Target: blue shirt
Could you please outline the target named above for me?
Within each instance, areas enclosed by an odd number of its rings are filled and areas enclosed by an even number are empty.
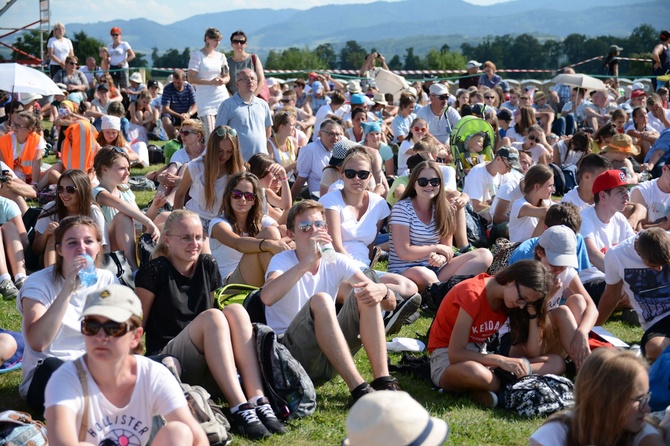
[[[660,161],[667,163],[668,159],[670,159],[670,128],[669,128],[662,131],[659,137],[651,148],[646,155],[644,161],[646,164],[650,159],[655,151],[660,150],[665,152],[656,164],[658,165]]]
[[[510,258],[509,263],[510,265],[521,260],[534,259],[535,252],[535,248],[539,241],[539,237],[534,237],[523,242],[515,249]],[[577,254],[578,266],[577,271],[581,271],[590,267],[591,265],[588,257],[588,253],[581,234],[576,234],[577,238]]]
[[[185,83],[182,91],[177,91],[173,83],[170,83],[164,87],[163,93],[161,99],[161,106],[168,106],[173,111],[180,114],[188,112],[192,104],[195,104],[195,89],[191,84]]]
[[[261,153],[268,154],[267,149],[267,128],[272,126],[272,116],[267,102],[254,96],[250,103],[246,103],[236,92],[233,96],[223,101],[219,107],[215,124],[216,126],[225,125],[229,126],[237,131],[240,150],[243,159],[246,163],[255,153]]]

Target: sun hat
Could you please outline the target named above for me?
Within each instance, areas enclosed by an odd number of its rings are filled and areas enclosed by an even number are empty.
[[[334,166],[339,166],[341,165],[349,150],[360,145],[346,138],[342,138],[333,146],[332,153],[331,157],[329,161],[329,165]]]
[[[139,299],[132,289],[123,285],[116,284],[112,284],[88,294],[82,317],[91,316],[102,316],[119,323],[126,322],[132,315],[142,319],[143,315],[141,303]]]
[[[133,82],[136,82],[141,84],[143,81],[141,74],[139,72],[135,72],[130,76],[129,80]]]
[[[32,101],[42,99],[43,97],[42,95],[34,93],[20,93],[20,97],[19,101],[24,105],[26,105]]]
[[[385,99],[384,95],[380,93],[375,93],[372,99],[372,100],[374,103],[384,105],[388,105],[388,103]]]
[[[558,225],[547,228],[540,237],[538,243],[544,250],[548,261],[553,266],[561,266],[578,268],[577,251],[577,240],[575,232],[566,226],[562,225]]]
[[[540,90],[538,91],[536,91],[533,96],[533,101],[536,102],[540,100],[545,99],[547,98],[547,94],[544,92]]]
[[[640,151],[638,147],[634,145],[632,138],[628,134],[617,133],[611,138],[610,143],[601,150],[601,153],[614,152],[624,153],[635,156],[639,155]]]
[[[616,169],[612,169],[604,172],[599,175],[594,182],[592,189],[592,193],[595,195],[603,191],[607,191],[617,187],[624,186],[629,186],[627,180],[626,175],[623,171]]]
[[[347,85],[347,91],[351,93],[352,94],[361,93],[362,91],[360,83],[358,80],[351,80]]]
[[[404,391],[379,391],[364,395],[353,405],[346,420],[347,438],[342,442],[342,446],[438,446],[445,442],[449,434],[449,427],[446,421],[436,417],[432,417],[425,408]]]
[[[449,90],[447,86],[443,84],[437,83],[433,83],[429,88],[429,93],[432,95],[441,96],[439,95],[449,94]]]
[[[104,115],[101,119],[101,130],[105,130],[107,129],[120,131],[120,124],[121,122],[119,117],[115,116],[108,115]]]

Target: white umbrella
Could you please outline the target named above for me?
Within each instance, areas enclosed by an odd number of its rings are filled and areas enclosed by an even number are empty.
[[[38,70],[14,63],[5,63],[0,65],[0,89],[12,93],[32,93],[46,96],[58,94],[62,94],[61,90],[49,77]]]
[[[582,88],[588,90],[598,90],[602,91],[606,90],[604,83],[600,80],[591,76],[584,74],[560,74],[553,79],[554,82],[570,86]]]
[[[402,91],[406,90],[409,86],[405,78],[390,71],[384,69],[378,68],[374,80],[379,91],[384,94],[390,93],[394,95],[394,100],[398,100]]]

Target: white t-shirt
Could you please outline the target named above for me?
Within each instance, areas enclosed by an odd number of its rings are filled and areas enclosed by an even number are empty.
[[[333,297],[333,302],[337,295],[337,291],[341,283],[350,279],[359,269],[358,265],[351,259],[339,253],[335,253],[336,260],[332,263],[327,265],[320,261],[318,270],[315,275],[308,272],[278,301],[271,306],[265,306],[265,312],[267,323],[277,334],[283,334],[299,311],[309,300],[312,296],[321,291]],[[300,263],[294,250],[287,250],[273,256],[266,272],[266,278],[273,273],[284,273]]]
[[[535,431],[529,439],[530,446],[565,446],[567,442],[568,426],[560,421],[553,421],[545,424]],[[633,446],[638,446],[645,437],[655,434],[659,435],[658,431],[650,423],[645,423],[643,428],[633,439]]]
[[[48,39],[47,48],[52,48],[52,53],[55,57],[64,62],[67,57],[73,49],[72,43],[70,39],[63,37],[60,41],[57,37],[52,37]],[[50,59],[49,65],[57,65],[59,64]]]
[[[638,190],[641,194],[645,202],[644,204],[647,208],[647,220],[652,223],[666,216],[670,213],[670,194],[661,191],[658,185],[658,179],[654,179],[654,180],[642,182],[632,189],[634,190]]]
[[[523,174],[513,169],[511,172],[502,176],[502,183],[498,189],[497,193],[493,200],[491,207],[491,215],[493,215],[500,200],[505,200],[510,204],[506,213],[508,218],[511,210],[511,204],[515,201],[523,197],[523,194],[520,188],[520,182],[523,178]]]
[[[120,65],[122,61],[126,59],[128,50],[132,50],[130,44],[124,41],[119,44],[115,48],[113,43],[108,46],[108,51],[110,55],[110,63],[112,66],[116,66]],[[126,61],[123,66],[124,68],[128,67],[128,63]]]
[[[398,166],[397,171],[399,175],[400,175],[408,169],[407,164],[408,158],[414,153],[408,153],[413,149],[414,143],[410,138],[406,138],[408,139],[403,140],[400,145],[398,151]]]
[[[152,418],[156,415],[166,415],[188,404],[178,383],[165,366],[146,357],[135,355],[137,363],[137,374],[136,381],[129,403],[124,407],[117,407],[106,398],[94,380],[84,361],[82,363],[86,374],[89,399],[87,416],[88,428],[84,441],[94,444],[100,444],[107,439],[118,445],[145,445],[149,440],[152,428]],[[45,409],[54,406],[63,406],[71,410],[75,415],[75,428],[79,433],[85,407],[85,396],[74,361],[65,364],[55,371],[48,383],[45,392]]]
[[[323,122],[329,115],[333,115],[341,119],[347,112],[347,107],[341,106],[334,112],[332,108],[332,104],[328,104],[319,108],[315,115],[316,121],[314,125],[314,129],[320,129],[320,127]]]
[[[523,206],[531,204],[523,197],[513,202],[510,212],[509,226],[508,226],[510,241],[515,242],[522,242],[531,238],[540,220],[538,218],[529,216],[519,217],[519,213]]]
[[[298,176],[307,179],[308,188],[311,193],[320,192],[320,182],[323,170],[328,164],[333,153],[326,149],[318,138],[317,140],[300,149],[300,154],[297,160],[297,165],[296,169]]]
[[[208,235],[210,238],[210,243],[211,253],[217,261],[222,279],[224,279],[236,269],[244,253],[240,252],[229,246],[223,244],[212,236],[212,230],[215,225],[220,223],[232,230],[232,226],[222,215],[211,220],[208,230]],[[268,226],[277,225],[276,221],[267,215],[263,215],[261,225],[261,229]],[[243,236],[248,236],[248,234],[243,234]]]
[[[113,273],[107,270],[97,269],[98,281],[94,286],[87,288],[80,287],[73,294],[70,299],[59,330],[55,338],[47,348],[40,352],[31,349],[29,343],[25,342],[23,361],[23,380],[19,388],[20,395],[25,399],[38,361],[52,356],[66,361],[74,359],[84,354],[84,338],[80,331],[80,320],[87,294],[95,289],[119,282]],[[61,276],[54,280],[53,271],[54,265],[34,273],[29,276],[24,284],[16,301],[17,309],[23,318],[23,298],[29,298],[44,305],[47,309],[51,306],[62,289],[65,279]],[[21,329],[25,333],[25,326]]]
[[[644,264],[634,248],[634,243],[638,236],[633,236],[608,250],[605,256],[605,279],[607,284],[613,285],[623,280],[623,287],[639,317],[641,327],[646,331],[654,324],[670,314],[670,270],[667,265],[660,272],[649,268]]]
[[[482,163],[472,167],[469,173],[465,176],[464,183],[463,192],[467,194],[471,200],[478,200],[483,203],[489,201],[496,195],[502,179],[500,174],[491,175],[486,168],[487,164]]]
[[[547,305],[547,310],[550,311],[560,306],[561,299],[564,294],[565,290],[569,289],[570,284],[578,274],[576,270],[571,267],[567,267],[565,270],[556,276],[560,281],[561,286],[559,290],[548,300]]]
[[[103,241],[102,245],[109,245],[109,235],[105,228],[106,227],[105,218],[100,207],[92,203],[90,217],[97,223],[99,228],[100,228]],[[50,222],[59,222],[58,213],[54,213],[45,217],[40,217],[35,224],[35,230],[37,233],[44,234]],[[55,206],[55,201],[46,204],[43,209],[44,213],[51,211]]]
[[[326,209],[337,211],[340,216],[340,226],[342,242],[343,246],[353,259],[361,263],[363,266],[368,267],[370,263],[369,258],[369,245],[373,243],[377,235],[377,225],[379,221],[387,217],[390,213],[389,207],[382,197],[373,193],[368,193],[369,201],[368,207],[362,215],[356,220],[344,201],[340,190],[327,193],[318,200]]]
[[[184,204],[184,208],[197,213],[203,219],[210,220],[217,217],[222,202],[224,190],[228,180],[228,175],[224,175],[217,179],[214,186],[215,192],[215,200],[212,208],[207,208],[205,194],[205,183],[204,160],[203,155],[191,161],[188,165],[189,172],[192,182],[189,192],[190,200]]]
[[[539,144],[535,144],[531,149],[527,151],[523,150],[523,142],[512,142],[512,147],[516,148],[520,152],[524,151],[530,153],[532,160],[532,164],[535,165],[537,164],[542,156],[548,153],[544,146]]]
[[[563,197],[561,201],[562,202],[570,203],[574,204],[578,207],[580,212],[581,212],[590,207],[593,207],[593,204],[589,204],[580,198],[578,190],[579,186],[575,186],[575,187],[566,193]]]
[[[635,234],[631,226],[623,214],[618,212],[611,218],[609,223],[603,223],[596,214],[595,207],[590,207],[581,212],[582,218],[582,224],[579,233],[583,235],[584,240],[591,239],[602,253],[606,253],[607,250],[617,245]],[[594,265],[580,272],[580,278],[584,283],[598,277],[602,277],[602,273]]]
[[[559,140],[554,146],[554,150],[559,149],[559,158],[561,166],[568,166],[577,165],[583,154],[583,152],[573,151],[575,150],[569,150],[567,145],[564,140]]]

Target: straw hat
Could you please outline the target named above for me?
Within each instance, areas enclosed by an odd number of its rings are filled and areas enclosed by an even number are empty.
[[[616,152],[621,153],[625,153],[629,155],[635,156],[639,155],[640,151],[638,147],[634,145],[632,138],[626,134],[618,133],[613,136],[609,144],[602,149],[600,153],[611,153]]]

